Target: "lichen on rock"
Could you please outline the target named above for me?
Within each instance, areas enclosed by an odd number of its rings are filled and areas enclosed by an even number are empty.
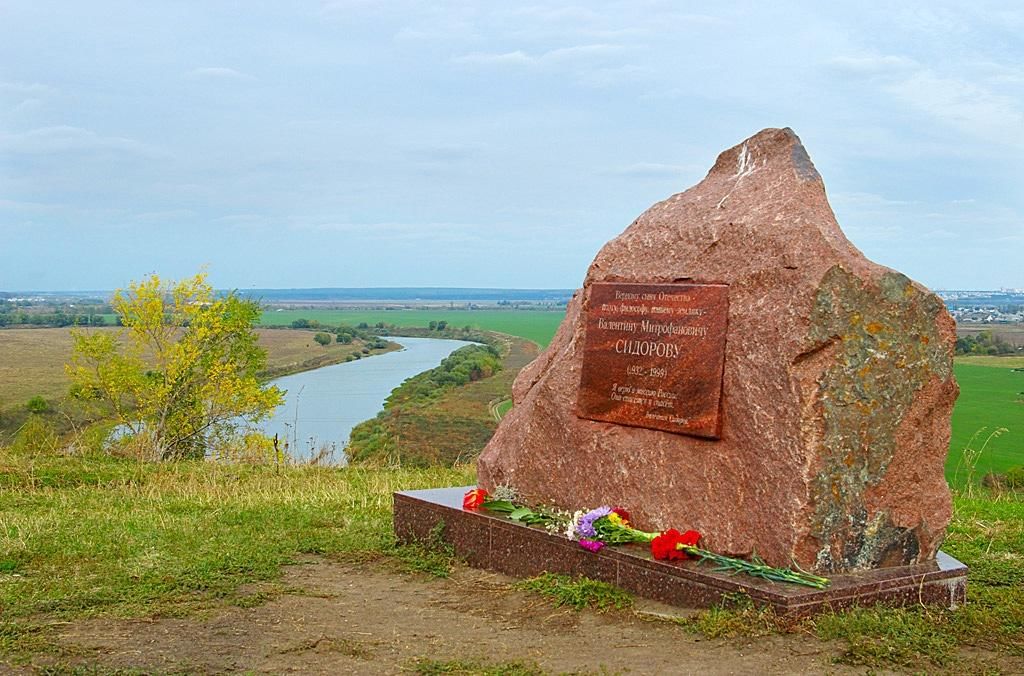
[[[818,468],[811,485],[814,508],[813,534],[820,542],[816,563],[820,570],[868,569],[886,564],[906,564],[915,561],[920,553],[919,542],[906,528],[894,525],[885,508],[871,513],[865,505],[866,490],[881,483],[897,450],[896,435],[916,395],[933,377],[946,381],[951,375],[949,352],[938,333],[937,318],[944,309],[933,294],[927,293],[902,274],[885,272],[875,284],[868,284],[836,265],[823,278],[810,318],[809,341],[815,345],[837,341],[832,363],[821,376],[817,394],[821,429]]]

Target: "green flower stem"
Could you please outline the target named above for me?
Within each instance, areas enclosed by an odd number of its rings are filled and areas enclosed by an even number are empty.
[[[752,561],[734,558],[719,554],[693,546],[679,544],[676,548],[702,561],[711,561],[719,566],[714,570],[722,572],[742,573],[755,577],[776,581],[802,585],[822,589],[827,588],[831,582],[828,578],[817,576],[799,569],[795,571],[788,568],[777,568],[768,566],[763,560],[755,556]]]
[[[718,565],[715,571],[722,572],[741,573],[764,579],[808,586],[823,589],[830,585],[830,580],[798,569],[780,568],[771,567],[758,557],[753,557],[750,561],[730,557],[689,545],[678,544],[676,548],[703,562],[710,561]],[[514,521],[530,525],[546,526],[553,523],[562,524],[563,518],[544,509],[533,510],[505,500],[487,500],[481,506],[485,509],[506,515]],[[606,516],[594,522],[597,539],[610,545],[632,543],[649,543],[661,534],[641,531],[625,525],[611,523]]]

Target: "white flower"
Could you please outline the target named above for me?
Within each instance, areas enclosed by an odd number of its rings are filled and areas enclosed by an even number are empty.
[[[508,484],[502,484],[497,486],[496,486],[492,494],[491,498],[495,500],[505,500],[518,505],[521,501],[519,495],[515,488]]]
[[[577,510],[572,516],[571,520],[569,522],[565,535],[570,540],[576,541],[578,537],[576,532],[579,521],[585,513],[583,510]]]

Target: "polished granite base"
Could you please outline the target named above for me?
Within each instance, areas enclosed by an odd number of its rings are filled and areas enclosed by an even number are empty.
[[[566,538],[483,511],[463,510],[462,497],[472,486],[398,492],[394,494],[394,530],[399,542],[427,541],[438,523],[443,523],[442,536],[469,565],[519,577],[530,577],[546,572],[579,575],[611,583],[636,595],[684,607],[708,607],[721,601],[725,595],[745,594],[758,604],[769,605],[782,615],[808,615],[828,610],[882,603],[897,605],[932,604],[952,609],[966,602],[967,566],[940,551],[936,562],[831,576],[832,584],[824,590],[758,579],[753,577],[712,572],[709,566],[692,561],[670,562],[653,560],[646,545],[607,546],[598,553],[590,553]]]

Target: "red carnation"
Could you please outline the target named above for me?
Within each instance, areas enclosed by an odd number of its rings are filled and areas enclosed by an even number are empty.
[[[463,504],[463,508],[467,510],[476,510],[487,500],[488,496],[487,492],[483,489],[477,488],[469,491],[464,495]]]
[[[629,512],[625,509],[621,507],[615,507],[612,511],[620,517],[622,521],[628,523],[630,520],[630,516]]]
[[[688,558],[686,553],[677,547],[678,545],[697,546],[701,536],[697,531],[690,530],[682,534],[677,529],[669,529],[653,539],[651,543],[651,552],[655,559],[662,560],[680,560]]]

